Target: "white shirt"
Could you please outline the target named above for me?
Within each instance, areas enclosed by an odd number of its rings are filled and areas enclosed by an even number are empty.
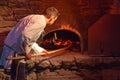
[[[42,31],[44,31],[44,29],[46,25],[45,17],[42,15],[30,15],[26,17],[25,17],[18,22],[8,35],[5,40],[5,44],[9,45],[11,47],[16,50],[16,51],[20,53],[20,52],[24,52],[25,51],[25,53],[29,53],[31,50],[31,49],[35,50],[33,49],[36,48],[35,45],[32,44],[37,44],[36,41],[39,37],[40,36]],[[43,49],[44,48],[40,49],[40,47],[40,46],[37,46],[40,50],[38,51],[40,52],[41,49],[42,51]],[[24,44],[24,48],[25,50],[23,50],[23,46]],[[36,50],[38,50],[38,49],[34,49]],[[33,45],[34,47],[31,46]]]

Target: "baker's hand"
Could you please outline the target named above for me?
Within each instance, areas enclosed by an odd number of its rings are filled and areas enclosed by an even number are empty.
[[[32,57],[31,54],[32,53],[28,53],[27,55],[26,53],[26,58],[29,59]]]
[[[44,56],[48,55],[48,51],[47,50],[43,50],[42,53],[44,53],[43,56]]]

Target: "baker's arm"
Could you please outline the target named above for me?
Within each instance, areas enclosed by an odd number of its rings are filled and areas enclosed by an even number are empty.
[[[48,51],[41,47],[35,42],[32,46],[31,48],[33,49],[31,50],[35,50],[33,51],[37,54],[46,55],[48,54]]]

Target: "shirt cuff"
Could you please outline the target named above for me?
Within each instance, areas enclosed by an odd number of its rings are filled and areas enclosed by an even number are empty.
[[[45,50],[45,49],[41,47],[36,43],[35,42],[32,46],[32,49],[36,52],[34,53],[39,53]]]

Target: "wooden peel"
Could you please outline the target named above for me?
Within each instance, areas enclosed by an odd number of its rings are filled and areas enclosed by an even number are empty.
[[[56,50],[50,51],[48,51],[48,56],[50,54],[54,54],[54,53],[62,51],[67,49],[70,48],[71,45],[67,46]],[[23,56],[19,56],[15,57],[8,57],[7,60],[14,60],[21,59],[25,59],[27,57]],[[34,57],[39,56],[43,56],[43,54],[40,54],[43,52],[37,54],[33,54],[30,56]]]

